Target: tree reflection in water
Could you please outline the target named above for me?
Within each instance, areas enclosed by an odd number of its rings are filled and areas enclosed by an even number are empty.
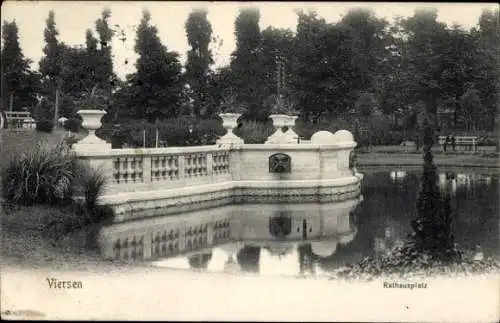
[[[328,257],[318,257],[319,266],[327,272],[349,263],[357,263],[365,257],[372,256],[378,251],[385,252],[398,244],[402,238],[411,232],[410,222],[416,215],[415,202],[417,198],[420,184],[420,173],[416,171],[409,171],[404,178],[399,178],[396,182],[389,176],[387,171],[368,171],[360,169],[365,175],[362,186],[363,201],[354,211],[352,217],[357,233],[354,239],[346,244],[339,243],[334,254]],[[442,180],[449,181],[449,186],[441,184],[439,188],[455,190],[452,200],[452,206],[454,213],[453,223],[456,242],[464,249],[475,250],[477,245],[481,245],[481,251],[485,257],[491,257],[500,260],[500,247],[499,180],[498,175],[475,173],[443,171]],[[460,183],[455,179],[460,173]],[[464,180],[465,175],[468,179]]]
[[[188,257],[189,263],[191,268],[194,269],[206,270],[208,265],[208,264],[212,258],[212,252],[207,252],[209,253],[202,253],[198,254]]]
[[[260,247],[246,245],[237,253],[237,261],[243,271],[248,272],[259,273],[260,257]]]

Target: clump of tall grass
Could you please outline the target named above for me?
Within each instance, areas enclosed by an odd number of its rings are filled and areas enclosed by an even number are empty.
[[[77,166],[77,158],[62,142],[54,147],[50,148],[40,144],[36,145],[29,152],[15,153],[1,170],[1,177],[2,195],[5,200],[12,203],[25,205],[42,204],[54,204],[55,202],[67,200],[72,197],[74,183]]]
[[[74,211],[79,217],[82,226],[110,220],[113,218],[114,214],[113,210],[108,206],[99,204],[99,200],[106,190],[107,184],[107,177],[104,171],[100,168],[92,168],[89,164],[80,163],[78,171],[78,177],[75,183],[75,187],[74,196],[78,199],[74,204]]]
[[[106,188],[107,183],[107,179],[105,174],[101,168],[94,169],[87,165],[80,165],[78,172],[79,172],[79,177],[75,184],[77,188],[79,194],[83,199],[85,207],[90,211],[96,209],[98,202],[99,198],[103,195]]]
[[[1,170],[1,177],[2,195],[5,200],[11,203],[24,205],[45,204],[53,204],[59,202],[70,201],[77,194],[82,196],[88,209],[94,208],[97,204],[98,198],[103,194],[106,183],[106,177],[100,169],[95,170],[79,161],[74,153],[64,143],[60,143],[55,146],[50,147],[40,144],[35,145],[29,152],[15,153]]]

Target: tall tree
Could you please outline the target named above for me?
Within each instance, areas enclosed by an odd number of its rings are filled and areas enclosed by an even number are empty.
[[[53,11],[50,11],[46,23],[44,34],[45,45],[43,49],[44,56],[41,59],[39,63],[39,70],[42,76],[44,94],[47,98],[49,102],[54,104],[53,116],[54,120],[54,124],[57,122],[60,96],[60,89],[62,85],[61,72],[63,64],[61,46],[57,37],[58,37],[59,33],[56,27],[55,19],[55,15]]]
[[[192,11],[189,15],[185,24],[185,29],[190,50],[187,53],[187,61],[185,67],[185,78],[193,94],[193,106],[195,116],[199,117],[204,109],[209,104],[208,93],[209,80],[211,72],[210,67],[214,62],[209,46],[212,40],[212,28],[210,23],[207,18],[207,10],[198,9]]]
[[[479,96],[479,91],[474,89],[470,88],[461,96],[459,100],[461,111],[465,119],[466,126],[466,130],[470,131],[473,130],[475,131],[481,119],[481,117],[485,115],[484,107]]]
[[[452,232],[451,219],[451,208],[449,195],[443,197],[437,185],[438,177],[431,150],[434,143],[434,135],[431,127],[425,126],[423,139],[424,163],[420,192],[417,201],[418,216],[412,222],[414,244],[418,251],[427,253],[433,258],[445,261],[451,261],[456,259],[459,255],[454,248],[454,237]]]
[[[444,59],[447,48],[447,40],[446,25],[437,21],[437,10],[423,9],[417,9],[413,16],[403,20],[402,23],[408,46],[406,59],[408,60],[408,65],[407,76],[411,81],[413,93],[411,93],[413,103],[422,100],[426,104],[428,111],[435,114],[437,109],[438,101],[442,90],[439,81],[444,68]]]
[[[440,105],[455,108],[457,114],[460,112],[460,99],[473,84],[473,72],[475,63],[475,55],[476,47],[473,40],[468,33],[468,32],[458,25],[454,25],[447,30],[447,39],[444,40],[447,48],[443,56],[443,70],[440,76],[439,81],[441,92]]]
[[[115,84],[116,77],[113,71],[112,46],[111,45],[113,37],[115,33],[109,24],[109,19],[111,16],[111,10],[107,8],[102,11],[101,16],[95,23],[95,28],[99,37],[99,49],[97,53],[98,63],[96,67],[96,78],[100,88],[104,90],[110,97]]]
[[[80,100],[85,94],[90,93],[95,85],[95,70],[94,70],[90,60],[89,49],[82,46],[69,46],[61,42],[60,46],[61,60],[65,62],[61,69],[60,76],[62,83],[60,87],[61,95],[75,101]]]
[[[235,28],[236,48],[231,57],[231,68],[234,75],[234,86],[238,97],[238,101],[246,104],[249,110],[248,115],[250,118],[259,119],[267,116],[266,111],[261,111],[262,106],[264,99],[267,95],[265,87],[262,81],[265,74],[262,70],[261,60],[262,56],[261,53],[262,49],[261,47],[262,41],[259,24],[260,18],[260,11],[255,8],[245,8],[240,10],[235,22]]]
[[[294,76],[291,81],[291,85],[297,101],[301,110],[302,117],[307,121],[312,117],[313,122],[317,120],[323,111],[324,106],[322,101],[318,80],[318,67],[322,69],[325,65],[321,66],[325,61],[319,47],[322,46],[322,36],[325,35],[326,24],[325,20],[318,17],[316,12],[305,13],[302,11],[297,11],[297,30],[294,45],[294,56],[292,62],[292,72]]]
[[[354,55],[350,58],[358,71],[359,75],[352,83],[352,90],[359,92],[374,92],[383,87],[382,83],[386,77],[379,77],[384,74],[384,59],[387,55],[386,28],[389,24],[385,19],[377,18],[372,10],[363,8],[359,8],[349,10],[339,23],[346,28],[351,39],[352,51]]]
[[[136,63],[137,72],[130,79],[132,87],[133,99],[131,103],[135,109],[134,117],[142,118],[146,119],[150,122],[160,119],[176,116],[180,114],[180,107],[183,90],[183,85],[181,75],[181,64],[178,58],[178,53],[169,51],[161,42],[158,36],[158,29],[154,26],[150,25],[151,17],[149,11],[144,11],[142,19],[138,27],[136,41],[135,50],[139,57]]]
[[[4,21],[2,30],[3,32],[2,36],[3,44],[1,52],[2,101],[2,105],[10,110],[20,110],[25,107],[31,107],[35,104],[36,100],[37,83],[38,79],[36,74],[30,70],[31,60],[25,58],[20,47],[18,33],[18,28],[15,21],[10,22]]]
[[[357,65],[352,63],[348,58],[353,56],[352,38],[344,25],[328,24],[314,12],[304,13],[299,11],[298,18],[297,33],[295,39],[294,57],[292,66],[293,76],[291,83],[296,100],[301,110],[301,114],[304,119],[318,122],[323,114],[327,114],[331,118],[336,115],[346,112],[348,107],[352,107],[355,99],[352,95],[351,89],[358,75]]]
[[[293,56],[294,34],[290,29],[285,29],[275,28],[270,26],[262,31],[262,59],[261,63],[264,74],[263,82],[271,95],[278,95],[278,82],[280,82],[280,88],[281,94],[285,95],[288,88],[288,84],[291,77],[291,64]],[[278,68],[278,64],[281,64],[281,68]],[[277,74],[281,72],[281,76]]]
[[[475,88],[479,90],[481,100],[485,107],[489,120],[493,121],[498,118],[498,114],[500,95],[500,59],[499,55],[500,49],[500,9],[493,10],[485,10],[479,18],[478,29],[472,31],[472,34],[476,37],[478,49],[476,59],[477,65],[477,69],[474,74],[475,76]],[[492,121],[490,128],[494,125]]]
[[[88,68],[88,73],[87,77],[91,84],[90,86],[92,87],[100,83],[97,75],[100,61],[99,56],[98,43],[98,39],[94,35],[91,29],[86,29],[86,41],[85,45],[86,53],[86,65]]]

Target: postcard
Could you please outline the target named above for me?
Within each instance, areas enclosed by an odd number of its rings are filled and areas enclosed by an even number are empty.
[[[2,3],[2,19],[0,135],[1,318],[10,320],[265,321],[390,322],[492,322],[500,320],[499,101],[499,7],[490,3],[275,2],[7,1]]]

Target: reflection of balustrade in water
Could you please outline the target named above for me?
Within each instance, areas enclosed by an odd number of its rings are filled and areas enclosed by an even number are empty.
[[[353,225],[351,213],[361,200],[357,199],[343,202],[319,204],[314,203],[281,205],[272,204],[254,205],[234,205],[201,211],[197,211],[163,217],[118,223],[102,229],[100,233],[100,246],[103,257],[129,261],[140,260],[153,261],[155,265],[179,268],[192,268],[189,264],[203,254],[211,254],[207,264],[197,269],[235,272],[244,269],[238,259],[240,251],[247,246],[259,248],[259,264],[257,268],[261,274],[298,273],[302,267],[299,249],[309,249],[311,254],[308,259],[312,257],[327,257],[334,254],[338,244],[347,244],[355,237],[356,229]],[[271,232],[269,219],[276,216],[292,217],[290,233],[284,236],[276,237]]]
[[[217,244],[229,242],[230,240],[231,234],[230,221],[228,220],[223,220],[219,221],[216,221],[213,226],[213,244]]]
[[[151,248],[151,258],[165,257],[166,256],[173,255],[178,253],[180,249],[180,231],[181,230],[177,229],[166,230],[154,232],[152,235]]]
[[[138,236],[132,235],[134,236],[124,238],[122,239],[118,238],[115,242],[113,247],[114,259],[131,260],[142,259],[144,252],[144,235]]]
[[[231,213],[222,208],[220,213],[216,215],[213,211],[195,212],[189,214],[159,218],[140,220],[117,224],[102,228],[99,237],[101,252],[104,257],[109,259],[132,260],[153,260],[201,250],[230,241],[230,226],[229,217]]]

